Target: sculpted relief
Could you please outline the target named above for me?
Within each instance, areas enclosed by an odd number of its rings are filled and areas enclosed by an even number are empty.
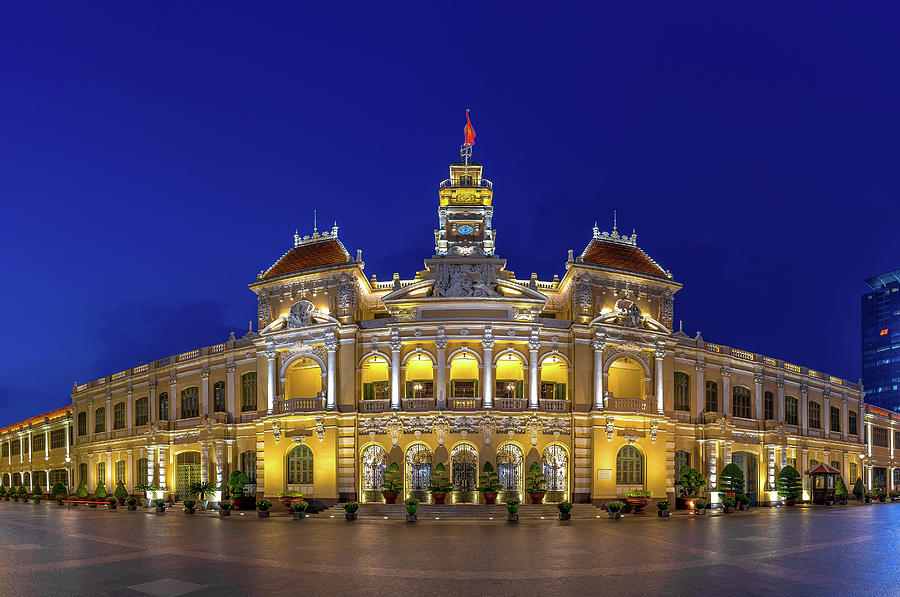
[[[433,296],[442,297],[492,297],[501,296],[497,289],[495,267],[488,264],[440,264],[434,272],[435,282],[432,290]]]
[[[312,321],[312,313],[314,309],[314,305],[309,300],[301,300],[292,305],[286,320],[286,327],[289,329],[305,327],[311,325]]]

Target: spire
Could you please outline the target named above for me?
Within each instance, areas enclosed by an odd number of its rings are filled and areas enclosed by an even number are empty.
[[[314,209],[314,234],[318,233],[317,232],[317,211],[318,210]]]

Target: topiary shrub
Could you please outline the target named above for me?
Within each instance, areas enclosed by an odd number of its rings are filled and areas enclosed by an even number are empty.
[[[41,485],[37,483],[34,487],[34,488],[32,492],[33,497],[39,499],[44,495],[44,491]]]
[[[799,472],[792,465],[787,465],[779,472],[776,480],[777,494],[786,500],[795,501],[802,496],[802,480]]]
[[[85,486],[83,482],[76,488],[75,496],[81,499],[88,498],[89,493]]]
[[[707,485],[705,478],[695,469],[684,464],[678,472],[676,483],[682,487],[681,491],[684,496],[694,496],[698,495],[702,488]]]
[[[55,497],[63,496],[67,494],[67,489],[65,485],[60,482],[56,482],[51,489],[51,494]]]
[[[732,492],[736,495],[744,493],[745,482],[744,473],[737,464],[732,462],[726,465],[719,474],[718,483],[719,498],[726,498],[725,493]]]
[[[857,499],[857,500],[862,499],[864,492],[864,486],[861,478],[859,476],[854,484],[853,488],[853,492]]]
[[[103,483],[99,483],[95,489],[94,493],[94,497],[98,499],[105,499],[108,495],[105,485]]]
[[[834,494],[837,499],[843,501],[847,499],[849,494],[846,486],[841,476],[838,476],[836,480]]]
[[[121,479],[117,484],[113,494],[116,499],[123,500],[128,497],[128,493]]]

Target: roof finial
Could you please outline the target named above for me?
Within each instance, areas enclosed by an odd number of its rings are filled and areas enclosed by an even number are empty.
[[[318,210],[314,209],[314,234],[317,233],[317,211]]]
[[[301,239],[301,238],[299,234],[298,229],[295,229],[294,240],[294,246],[296,247],[300,245]]]
[[[617,229],[617,213],[615,209],[614,212],[614,216],[613,231],[615,232]]]

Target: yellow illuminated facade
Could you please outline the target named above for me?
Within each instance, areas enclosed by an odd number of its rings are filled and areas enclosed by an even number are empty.
[[[338,237],[338,228],[294,239],[291,248],[249,286],[258,297],[258,331],[73,386],[71,407],[0,431],[0,473],[6,486],[60,470],[92,491],[98,483],[152,484],[168,495],[183,497],[191,480],[207,480],[221,485],[233,469],[247,473],[258,497],[295,489],[327,503],[342,500],[379,501],[384,468],[396,462],[402,471],[405,494],[428,498],[427,481],[434,466],[443,462],[454,486],[453,502],[477,501],[478,474],[487,460],[498,471],[505,495],[523,496],[526,471],[538,461],[549,482],[547,499],[601,503],[633,489],[649,489],[657,499],[676,495],[676,470],[685,463],[699,470],[713,485],[724,464],[735,461],[744,470],[751,499],[762,505],[774,501],[774,475],[788,462],[802,471],[821,461],[839,468],[850,485],[857,475],[871,485],[883,477],[893,486],[895,436],[891,414],[865,408],[860,385],[776,359],[674,332],[674,297],[682,285],[637,246],[636,237],[592,229],[581,252],[570,251],[562,274],[550,280],[515,276],[495,252],[493,188],[478,163],[468,161],[450,165],[450,178],[440,183],[434,253],[412,277],[381,280],[366,274],[361,252],[351,255]],[[34,453],[34,436],[70,429],[72,444]],[[879,430],[874,446],[870,427],[887,428],[887,444]]]

